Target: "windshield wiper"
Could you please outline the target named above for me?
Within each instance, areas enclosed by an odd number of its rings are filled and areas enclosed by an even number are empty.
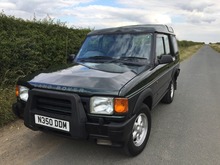
[[[147,64],[146,61],[147,60],[148,60],[147,58],[137,57],[121,57],[119,58],[115,58],[112,60],[106,62],[109,63],[122,63],[126,65],[131,65],[142,66]]]
[[[140,57],[130,56],[128,57],[121,57],[118,59],[123,60],[137,60],[135,61],[140,60],[149,60],[146,58]]]
[[[85,62],[91,62],[92,61],[93,62],[97,62],[95,61],[100,62],[101,61],[112,60],[113,58],[109,56],[92,56],[90,57],[84,58],[80,58],[76,61]]]

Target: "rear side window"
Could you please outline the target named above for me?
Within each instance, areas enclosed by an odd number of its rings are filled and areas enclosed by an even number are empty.
[[[175,36],[171,36],[171,40],[173,45],[174,53],[176,55],[179,53],[177,41]]]
[[[167,35],[164,35],[164,39],[165,49],[165,54],[171,54],[170,49],[169,39]]]
[[[164,41],[162,35],[158,35],[156,41],[156,56],[159,57],[165,54],[164,43]]]

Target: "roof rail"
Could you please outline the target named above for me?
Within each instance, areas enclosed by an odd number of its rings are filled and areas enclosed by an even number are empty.
[[[170,26],[165,25],[167,28],[169,32],[174,33],[174,31],[172,27]]]

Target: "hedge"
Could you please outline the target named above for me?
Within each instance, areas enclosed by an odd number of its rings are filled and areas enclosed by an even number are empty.
[[[55,65],[59,64],[66,63],[66,59],[67,55],[77,53],[86,35],[91,29],[72,28],[68,28],[65,24],[59,22],[55,23],[52,19],[46,19],[38,21],[27,21],[10,16],[7,16],[1,12],[0,17],[0,68],[0,85],[2,86],[6,84],[14,84],[19,77],[26,75],[32,72],[50,67],[51,65]]]

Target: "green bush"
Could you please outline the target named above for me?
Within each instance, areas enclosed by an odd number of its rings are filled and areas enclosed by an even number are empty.
[[[12,104],[16,100],[15,95],[15,89],[12,87],[6,87],[3,89],[0,88],[0,127],[5,124],[9,122],[14,120],[15,119],[15,115],[13,114],[11,110]]]
[[[178,41],[179,48],[180,47],[188,47],[198,45],[202,45],[206,43],[202,42],[196,42],[192,41],[182,40],[183,41]]]
[[[2,13],[0,15],[0,37],[1,35],[0,44],[0,64],[1,68],[0,73],[0,85],[9,84],[15,84],[18,78],[27,74],[50,67],[51,65],[55,65],[59,64],[66,63],[66,58],[68,54],[77,53],[86,35],[91,29],[81,29],[67,28],[64,24],[59,22],[55,23],[52,19],[37,21],[26,21],[9,16],[7,16]]]

